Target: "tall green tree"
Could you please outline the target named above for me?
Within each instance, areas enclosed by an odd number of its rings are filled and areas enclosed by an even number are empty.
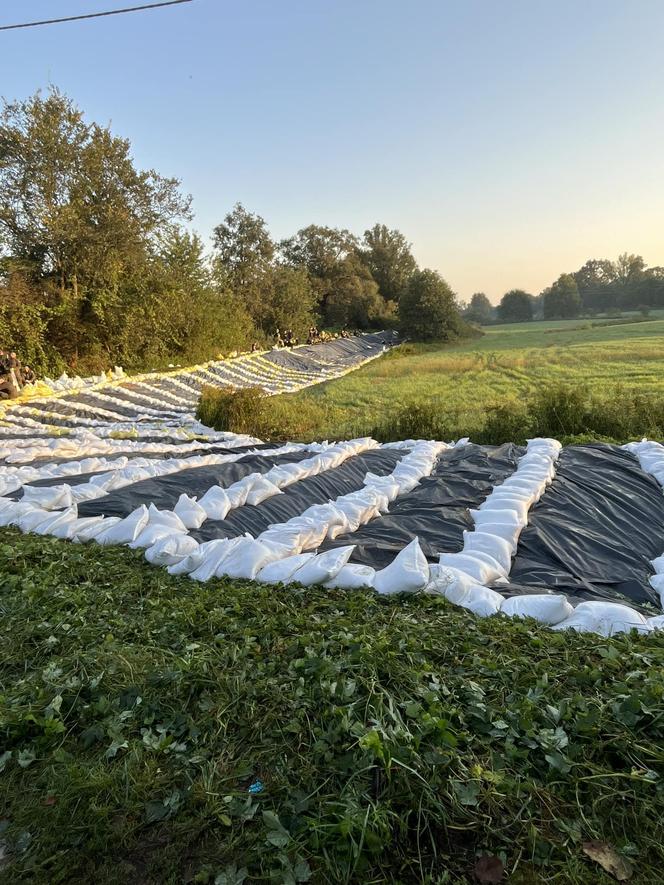
[[[359,257],[359,246],[357,238],[348,231],[311,224],[280,244],[282,259],[287,266],[306,269],[317,297],[318,311],[324,323],[335,326],[349,325],[364,328],[378,322],[385,308],[385,303],[378,294],[378,287],[367,267]]]
[[[486,294],[479,292],[473,294],[469,304],[464,313],[464,318],[470,321],[481,324],[490,322],[493,318],[494,314],[494,309]]]
[[[590,259],[576,272],[572,275],[575,279],[582,302],[584,310],[592,313],[605,311],[615,307],[617,303],[614,285],[616,278],[616,269],[614,263],[606,259]]]
[[[514,289],[504,294],[497,308],[497,314],[499,319],[503,322],[523,322],[532,320],[533,314],[533,309],[531,297],[525,290]]]
[[[215,277],[220,288],[239,297],[257,323],[264,323],[268,310],[270,278],[276,248],[263,218],[247,210],[238,202],[220,224],[215,227],[213,234],[213,265]]]
[[[390,230],[385,224],[377,224],[364,232],[360,254],[363,260],[377,284],[379,293],[386,301],[398,301],[417,265],[411,251],[411,246],[401,232],[395,229]]]
[[[576,280],[572,274],[562,274],[558,279],[544,294],[544,318],[548,319],[557,318],[573,318],[578,316],[581,310],[582,304]]]
[[[400,327],[403,334],[416,340],[426,341],[431,340],[445,341],[457,337],[461,326],[461,320],[455,302],[455,294],[447,283],[436,271],[426,269],[415,272],[411,277],[407,288],[400,299],[399,306]]]
[[[190,199],[180,193],[178,180],[135,168],[128,141],[113,135],[109,128],[86,122],[80,109],[56,88],[45,97],[38,93],[23,102],[5,102],[0,117],[0,251],[9,256],[12,264],[39,288],[49,311],[49,338],[66,358],[75,360],[80,350],[85,352],[96,349],[110,358],[122,333],[127,306],[124,280],[138,274],[149,261],[158,238],[174,221],[190,218]]]

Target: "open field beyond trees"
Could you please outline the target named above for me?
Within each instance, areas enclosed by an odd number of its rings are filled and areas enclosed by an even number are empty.
[[[312,435],[339,438],[362,431],[370,432],[403,407],[432,405],[449,437],[472,435],[473,430],[483,429],[490,410],[504,405],[522,407],[525,398],[561,384],[577,388],[586,386],[589,395],[608,400],[643,395],[656,403],[664,398],[664,316],[655,315],[646,319],[549,321],[485,327],[483,337],[445,346],[407,344],[378,361],[345,378],[306,390],[295,397],[306,406],[315,402],[319,424]]]

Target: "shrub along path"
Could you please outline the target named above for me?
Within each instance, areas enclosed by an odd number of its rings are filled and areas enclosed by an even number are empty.
[[[283,589],[215,580],[201,586],[148,566],[138,550],[88,548],[2,529],[0,551],[3,652],[0,664],[0,736],[3,788],[0,881],[61,883],[300,882],[494,882],[485,876],[502,868],[511,883],[597,883],[615,881],[584,851],[584,842],[606,842],[631,868],[631,881],[645,885],[662,880],[661,820],[664,813],[664,647],[661,634],[613,639],[546,631],[530,622],[475,618],[435,597],[381,599],[370,593]]]

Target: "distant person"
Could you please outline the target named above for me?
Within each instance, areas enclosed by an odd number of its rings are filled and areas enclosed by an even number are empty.
[[[259,344],[255,341],[254,340],[251,347],[251,351],[252,353],[256,352],[260,350]]]
[[[36,381],[36,376],[34,372],[31,367],[27,366],[22,367],[21,374],[21,378],[24,385],[29,383],[31,384]]]

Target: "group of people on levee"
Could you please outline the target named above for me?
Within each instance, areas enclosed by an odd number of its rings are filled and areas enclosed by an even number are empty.
[[[351,337],[351,333],[344,328],[338,333],[330,333],[323,330],[319,330],[315,325],[309,328],[307,336],[307,345],[313,345],[327,342],[341,338],[346,339]],[[283,333],[277,328],[275,332],[274,341],[274,346],[278,348],[286,347],[291,348],[299,344],[299,340],[294,335],[291,329],[287,329]]]
[[[14,398],[20,395],[21,391],[25,385],[33,383],[36,379],[35,372],[28,366],[23,366],[15,351],[10,351],[0,350],[0,398]]]

